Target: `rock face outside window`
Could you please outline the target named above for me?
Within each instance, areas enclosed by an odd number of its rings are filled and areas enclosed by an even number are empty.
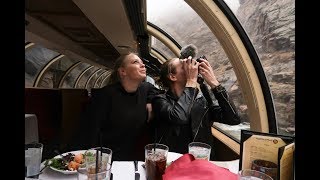
[[[261,1],[251,0],[240,0],[240,6],[235,14],[243,26],[251,40],[259,56],[268,80],[273,95],[280,134],[295,134],[295,52],[295,0],[284,0],[280,1],[274,0],[265,0]]]

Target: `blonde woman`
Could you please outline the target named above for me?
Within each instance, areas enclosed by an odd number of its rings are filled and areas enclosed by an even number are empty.
[[[158,89],[151,84],[145,81],[146,77],[146,68],[142,60],[134,52],[121,56],[116,60],[114,68],[109,81],[108,85],[100,89],[96,89],[91,95],[91,99],[86,112],[86,122],[84,126],[91,130],[91,134],[87,133],[89,137],[84,137],[90,142],[87,146],[96,146],[101,145],[112,149],[113,153],[112,160],[144,160],[144,145],[150,142],[148,139],[148,118],[150,118],[151,102],[152,97],[158,93]]]

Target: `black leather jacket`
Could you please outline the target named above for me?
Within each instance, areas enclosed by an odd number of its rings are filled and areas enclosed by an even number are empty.
[[[157,95],[152,101],[152,104],[155,117],[156,134],[155,138],[157,142],[165,144],[169,146],[169,150],[181,153],[188,153],[188,143],[194,140],[210,144],[212,144],[213,137],[211,131],[212,122],[218,122],[231,125],[235,125],[240,123],[240,118],[232,101],[231,102],[225,89],[221,85],[220,88],[216,88],[211,90],[214,96],[210,98],[214,100],[212,104],[209,108],[208,104],[202,93],[195,88],[187,87],[179,98],[172,94],[170,90],[166,93]]]

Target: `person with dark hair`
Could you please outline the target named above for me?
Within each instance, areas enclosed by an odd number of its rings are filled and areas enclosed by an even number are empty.
[[[228,95],[224,87],[217,80],[211,66],[207,60],[200,58],[200,63],[190,57],[187,59],[174,58],[167,61],[162,65],[160,73],[160,81],[163,87],[167,89],[166,93],[157,95],[152,99],[152,104],[154,115],[154,121],[156,128],[156,134],[155,141],[167,145],[171,151],[184,154],[184,153],[188,153],[188,144],[195,141],[210,144],[213,148],[213,136],[211,132],[211,128],[214,121],[231,125],[236,125],[240,123],[240,117]],[[209,103],[200,90],[199,92],[198,75],[199,73],[208,85],[209,85],[214,96],[208,97],[213,101]],[[212,148],[211,159],[213,159],[214,153]]]
[[[82,133],[82,141],[87,143],[85,148],[95,147],[100,145],[112,149],[113,153],[112,160],[144,160],[144,145],[150,142],[148,139],[148,119],[150,119],[151,104],[151,100],[154,95],[158,94],[158,89],[151,84],[145,81],[146,75],[146,68],[142,60],[134,53],[130,53],[128,54],[122,55],[116,60],[114,68],[108,83],[105,87],[98,89],[93,89],[91,95],[90,101],[85,111]]]

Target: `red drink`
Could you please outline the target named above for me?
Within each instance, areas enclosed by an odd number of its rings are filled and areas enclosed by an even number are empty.
[[[167,159],[163,152],[156,152],[154,153],[148,154],[146,158],[146,165],[145,163],[146,168],[146,172],[147,180],[162,180],[162,175],[163,175],[166,168],[166,161]]]

